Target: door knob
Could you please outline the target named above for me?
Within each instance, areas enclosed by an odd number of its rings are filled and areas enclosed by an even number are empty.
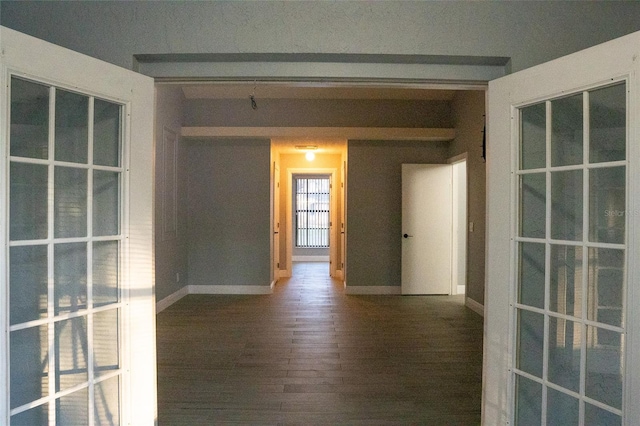
[[[403,236],[405,238],[409,238],[414,236],[412,235],[410,235],[405,233]]]

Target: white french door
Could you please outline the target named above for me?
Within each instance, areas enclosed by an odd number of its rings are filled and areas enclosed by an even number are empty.
[[[151,221],[153,81],[145,77],[1,27],[2,59],[0,104],[2,125],[0,173],[2,177],[1,189],[0,307],[1,317],[0,358],[7,361],[0,364],[0,423],[15,425],[93,425],[152,424],[155,420],[155,351]]]
[[[491,82],[489,87],[488,204],[488,244],[483,424],[550,425],[640,425],[640,263],[638,259],[640,244],[640,134],[640,87],[639,74],[640,32]]]

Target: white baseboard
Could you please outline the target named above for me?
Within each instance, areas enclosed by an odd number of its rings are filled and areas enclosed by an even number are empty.
[[[297,262],[295,261],[306,262],[329,262],[331,257],[327,256],[305,256],[301,255],[299,256],[292,256],[292,261]]]
[[[466,290],[466,286],[462,285],[458,285],[456,290],[456,294],[460,295],[465,294]]]
[[[267,286],[251,285],[189,285],[189,294],[218,294],[241,295],[253,295],[272,294],[272,285]]]
[[[346,286],[345,282],[345,294],[354,295],[401,295],[401,286]]]
[[[484,317],[484,305],[483,305],[472,299],[468,297],[466,297],[465,302],[465,306],[477,313],[483,317]]]
[[[185,296],[189,294],[189,286],[185,286],[177,291],[166,297],[156,303],[156,314],[162,311],[178,301]]]

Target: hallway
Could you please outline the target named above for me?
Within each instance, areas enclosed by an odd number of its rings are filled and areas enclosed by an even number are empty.
[[[189,295],[157,315],[158,379],[158,420],[160,425],[278,424],[392,424],[475,425],[480,423],[483,319],[463,306],[462,296],[345,296],[342,284],[329,278],[327,263],[295,263],[293,278],[280,280],[272,295],[263,296]]]

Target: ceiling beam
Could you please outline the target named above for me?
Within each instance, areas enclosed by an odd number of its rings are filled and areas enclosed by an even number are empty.
[[[291,138],[307,139],[311,138],[326,139],[379,140],[452,141],[455,137],[455,129],[449,128],[398,128],[376,127],[182,127],[181,136],[188,138]]]

